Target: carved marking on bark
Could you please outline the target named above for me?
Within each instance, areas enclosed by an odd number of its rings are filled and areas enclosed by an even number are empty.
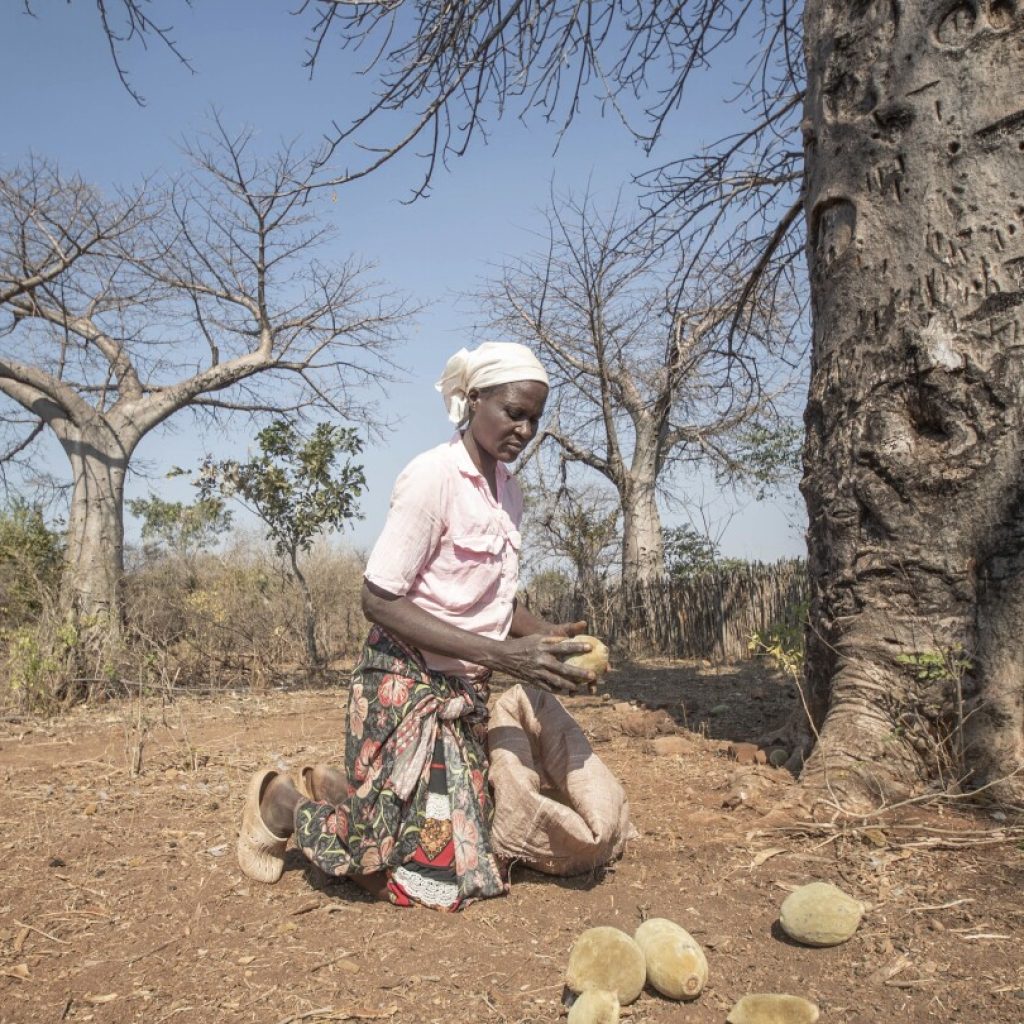
[[[877,90],[870,80],[863,82],[854,75],[836,71],[832,80],[827,83],[823,90],[823,100],[826,117],[835,122],[847,121],[851,118],[869,113],[876,107],[878,100]]]
[[[977,23],[977,11],[973,4],[959,1],[956,5],[944,7],[937,20],[933,32],[934,41],[939,46],[952,49],[962,48],[973,34]]]
[[[841,198],[832,198],[821,203],[815,210],[812,219],[812,245],[816,254],[816,266],[827,270],[847,251],[855,237],[856,229],[856,207],[851,201]]]
[[[918,95],[941,84],[941,80],[935,79],[907,92],[908,97]],[[941,109],[941,101],[936,101],[936,108]]]
[[[977,130],[974,134],[978,139],[987,140],[995,136],[1001,141],[1008,135],[1024,127],[1024,110],[1019,110]]]
[[[889,164],[879,164],[874,169],[874,174],[877,180],[875,190],[881,197],[893,197],[897,202],[901,202],[903,197],[902,183],[904,168],[904,160],[900,155],[896,155]]]
[[[995,0],[987,5],[986,13],[987,21],[993,30],[999,32],[1008,31],[1012,26],[1016,14],[1015,5],[1009,0]]]

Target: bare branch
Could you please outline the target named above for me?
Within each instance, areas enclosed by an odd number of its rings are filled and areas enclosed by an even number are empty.
[[[141,436],[175,412],[194,403],[197,408],[255,414],[320,408],[374,418],[356,389],[392,375],[388,346],[412,307],[381,289],[372,279],[373,267],[355,260],[325,266],[315,256],[330,234],[321,224],[313,196],[295,194],[296,185],[310,182],[314,161],[286,146],[266,157],[256,152],[251,132],[230,133],[216,117],[208,134],[189,144],[195,173],[168,183],[147,182],[145,203],[133,192],[104,199],[98,191],[36,160],[0,177],[0,391],[31,410],[45,398],[50,418],[64,416],[80,430],[88,422],[99,423],[130,452]]]

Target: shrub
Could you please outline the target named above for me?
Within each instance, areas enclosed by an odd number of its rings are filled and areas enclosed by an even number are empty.
[[[302,598],[270,544],[239,534],[224,552],[195,556],[187,566],[177,559],[147,557],[129,571],[124,582],[129,635],[160,658],[163,678],[172,678],[179,687],[270,686],[304,673],[306,666]],[[356,554],[321,541],[312,552],[305,572],[321,614],[318,621],[318,642],[327,654],[328,668],[338,670],[349,667],[357,656],[367,629],[360,607],[363,562]]]
[[[45,607],[55,602],[62,572],[64,551],[62,537],[48,526],[39,507],[16,498],[0,514],[0,629],[6,632],[23,626],[37,619]]]

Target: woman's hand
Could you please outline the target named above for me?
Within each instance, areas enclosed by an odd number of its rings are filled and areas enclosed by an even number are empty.
[[[592,682],[597,677],[589,670],[566,664],[561,660],[571,655],[585,653],[592,648],[589,643],[564,639],[565,634],[535,635],[502,641],[500,654],[492,666],[525,681],[552,691],[572,693],[585,683]],[[572,629],[586,624],[575,623],[555,628]]]
[[[554,624],[533,614],[525,605],[516,600],[513,605],[513,615],[508,636],[515,637],[525,637],[535,635],[547,637],[560,637],[569,638],[586,631],[587,623],[583,620],[571,623]]]
[[[573,623],[553,624],[548,627],[548,634],[552,636],[570,638],[586,632],[587,623],[584,619]]]

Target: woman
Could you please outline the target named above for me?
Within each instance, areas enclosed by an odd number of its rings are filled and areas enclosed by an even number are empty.
[[[583,632],[586,623],[552,625],[538,618],[516,602],[522,495],[507,469],[533,438],[548,395],[547,372],[529,349],[515,343],[485,343],[472,352],[463,349],[449,360],[438,386],[457,431],[449,442],[415,458],[396,481],[385,527],[367,563],[362,594],[363,611],[373,624],[352,683],[348,709],[345,773],[322,766],[302,770],[301,790],[274,771],[258,772],[250,784],[239,842],[239,864],[252,878],[273,883],[282,874],[285,845],[290,834],[311,861],[330,874],[348,877],[372,893],[402,906],[416,903],[448,910],[507,891],[505,874],[490,847],[491,798],[487,784],[486,725],[489,676],[494,669],[550,689],[572,690],[594,678],[589,671],[564,664],[562,658],[589,650],[589,644],[565,639]]]

